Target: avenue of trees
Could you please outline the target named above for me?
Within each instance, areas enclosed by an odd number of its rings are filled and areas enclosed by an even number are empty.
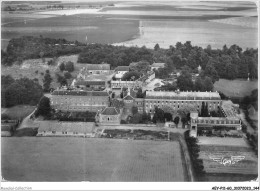
[[[184,67],[188,67],[191,72],[197,72],[198,65],[202,67],[200,78],[210,77],[213,84],[219,78],[231,79],[240,78],[247,78],[254,79],[258,78],[258,49],[249,49],[243,50],[239,46],[235,45],[228,47],[225,44],[222,49],[213,49],[209,46],[206,48],[202,48],[197,46],[193,46],[190,41],[184,42],[186,43],[177,42],[175,46],[171,46],[167,49],[162,48],[158,45],[153,49],[149,49],[144,46],[140,48],[136,47],[132,47],[116,46],[104,44],[87,44],[76,42],[70,42],[64,39],[54,39],[39,37],[26,36],[19,38],[15,38],[9,41],[6,51],[1,51],[2,56],[1,59],[2,65],[10,66],[14,63],[20,63],[26,59],[50,57],[57,57],[62,55],[79,54],[78,63],[88,63],[99,64],[103,62],[110,64],[112,69],[116,68],[118,66],[128,66],[132,63],[141,61],[143,66],[147,65],[144,63],[162,62],[166,63],[166,68],[157,70],[156,75],[162,78],[168,78],[176,69],[180,70]],[[145,71],[145,66],[138,71],[142,73]],[[137,67],[132,67],[135,71]]]
[[[41,86],[39,85],[38,81],[32,80],[27,78],[23,78],[15,80],[10,75],[4,76],[2,74],[1,79],[1,107],[11,107],[17,105],[23,104],[36,105],[39,101],[40,99],[43,95],[43,90]]]

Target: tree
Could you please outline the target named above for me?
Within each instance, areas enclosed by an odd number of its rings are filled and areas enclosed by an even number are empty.
[[[135,105],[134,107],[133,105],[132,110],[133,115],[136,115],[134,114],[138,113],[138,109]]]
[[[210,77],[205,77],[204,84],[204,91],[213,91],[214,86],[212,81]]]
[[[181,75],[177,78],[177,84],[178,88],[182,91],[188,91],[186,90],[190,91],[193,90],[193,83],[191,74],[186,70],[183,70]]]
[[[176,125],[176,128],[178,126],[180,118],[177,116],[176,116],[173,121]]]
[[[145,74],[149,71],[150,71],[150,63],[146,61],[140,61],[136,63],[132,63],[128,66],[130,67],[130,71],[132,71],[140,73]]]
[[[17,105],[22,104],[25,102],[23,101],[25,96],[24,92],[26,91],[24,87],[19,84],[18,82],[15,82],[10,85],[10,86],[6,88],[4,96],[4,99],[5,107],[11,107]]]
[[[195,81],[194,88],[195,91],[205,91],[205,89],[203,81],[201,78],[202,77],[197,77]]]
[[[72,77],[71,73],[67,72],[65,72],[64,75],[65,79],[70,79]]]
[[[130,123],[137,124],[142,122],[142,114],[138,113],[135,113],[131,119]]]
[[[142,88],[139,88],[136,94],[136,98],[144,98],[143,91],[142,93]]]
[[[65,65],[65,70],[69,72],[73,72],[74,70],[74,63],[70,61],[68,61]]]
[[[219,78],[218,74],[213,64],[209,62],[208,63],[204,71],[204,75],[212,78],[212,82],[214,83],[216,83],[214,82],[219,80]]]
[[[50,85],[52,81],[51,75],[50,75],[48,70],[46,70],[46,72],[44,76],[43,83],[43,90],[46,92],[48,92],[50,88]]]
[[[164,111],[156,106],[155,109],[155,114],[157,117],[157,121],[156,122],[160,121],[158,122],[164,122],[165,121],[164,118]]]
[[[170,113],[164,113],[164,117],[166,120],[167,121],[172,121],[172,114]]]
[[[40,101],[38,105],[37,109],[35,113],[35,116],[38,117],[40,115],[45,117],[49,117],[51,112],[51,110],[50,101],[48,97],[43,96]]]
[[[130,81],[134,75],[135,79],[135,80],[139,78],[141,75],[141,73],[133,71],[132,71],[125,73],[122,78],[121,80],[124,81]]]
[[[154,46],[154,50],[157,51],[161,48],[160,47],[158,43]]]
[[[65,69],[65,65],[63,61],[59,66],[60,71],[64,71]]]

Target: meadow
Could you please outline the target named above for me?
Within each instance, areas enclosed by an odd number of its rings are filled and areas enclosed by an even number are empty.
[[[85,181],[98,182],[103,181],[108,182],[112,181],[117,182],[132,182],[141,181],[152,182],[157,181],[166,182],[185,181],[179,142],[157,141],[128,140],[116,139],[104,139],[92,138],[86,139],[82,138],[36,137],[22,137],[18,138],[14,137],[12,138],[1,138],[1,166],[2,176],[5,180],[14,181],[73,181]]]
[[[250,81],[245,80],[241,79],[231,80],[224,79],[220,79],[220,80],[214,83],[214,91],[220,91],[226,95],[226,96],[233,97],[242,97],[250,95],[252,90],[257,89],[258,87],[258,80]]]

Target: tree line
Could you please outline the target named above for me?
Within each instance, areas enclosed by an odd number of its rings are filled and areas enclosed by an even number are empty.
[[[166,68],[158,70],[157,75],[162,77],[167,78],[176,70],[180,70],[185,66],[189,68],[193,72],[197,71],[198,66],[201,66],[201,70],[202,76],[207,76],[212,78],[213,83],[220,78],[230,79],[241,78],[249,78],[254,79],[258,78],[258,49],[247,49],[243,51],[241,47],[233,45],[228,48],[225,44],[222,49],[213,49],[209,46],[205,48],[192,45],[190,41],[184,42],[186,43],[177,42],[175,46],[171,46],[167,49],[160,48],[158,44],[153,49],[149,49],[144,46],[142,47],[134,47],[116,46],[105,44],[88,44],[77,42],[71,42],[64,39],[55,39],[39,37],[26,36],[19,38],[15,38],[9,41],[6,51],[1,50],[2,56],[1,60],[3,65],[9,66],[16,62],[21,63],[24,59],[28,59],[46,57],[57,57],[62,55],[79,54],[78,63],[88,63],[99,64],[103,62],[110,64],[112,69],[116,68],[118,66],[129,66],[129,63],[143,61],[151,64],[154,62],[162,62],[166,63]]]

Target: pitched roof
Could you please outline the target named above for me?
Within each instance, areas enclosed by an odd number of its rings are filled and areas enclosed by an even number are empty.
[[[122,99],[127,100],[133,100],[134,99],[131,95],[127,95]]]
[[[107,97],[109,96],[108,92],[102,91],[87,91],[79,90],[81,91],[77,90],[54,90],[52,93],[52,95],[66,95],[81,96],[103,96]]]
[[[153,67],[164,67],[165,65],[165,63],[154,63],[150,66]]]
[[[107,107],[100,113],[103,115],[119,115],[120,113],[119,109],[118,109],[114,107]]]
[[[105,87],[105,81],[78,81],[74,84],[77,85],[86,85],[84,86],[89,85],[104,85]]]
[[[39,127],[38,132],[49,131],[66,132],[70,132],[87,133],[91,133],[93,128],[94,124],[93,122],[68,122],[50,121],[40,121],[39,123]]]
[[[104,64],[106,63],[102,64],[86,64],[87,71],[88,70],[110,70],[110,64]]]
[[[129,71],[129,68],[131,67],[127,66],[117,66],[119,67],[115,68],[115,71]]]

